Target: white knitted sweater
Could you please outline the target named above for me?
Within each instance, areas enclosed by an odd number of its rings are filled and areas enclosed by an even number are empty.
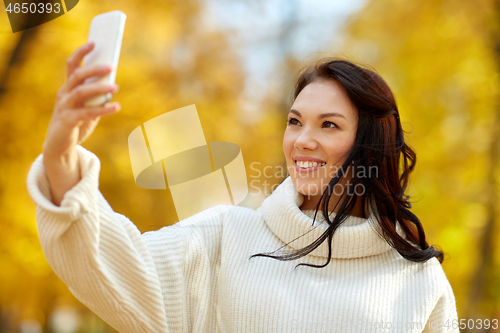
[[[100,162],[94,154],[77,145],[80,158],[82,180],[66,193],[60,207],[53,205],[41,155],[34,162],[27,178],[28,190],[37,207],[39,237],[48,262],[77,298],[107,322],[121,332],[408,332],[458,332],[453,323],[458,318],[452,289],[438,260],[434,258],[422,264],[409,261],[403,258],[372,229],[379,226],[372,220],[350,216],[334,233],[332,260],[326,268],[294,267],[299,263],[324,264],[328,254],[326,243],[307,256],[295,261],[281,261],[262,257],[248,258],[253,254],[272,251],[295,239],[287,249],[304,247],[317,238],[327,227],[326,222],[315,222],[298,208],[303,200],[288,177],[256,210],[239,207],[217,206],[160,230],[142,234],[128,218],[113,211],[98,189]],[[442,329],[448,319],[449,329]]]

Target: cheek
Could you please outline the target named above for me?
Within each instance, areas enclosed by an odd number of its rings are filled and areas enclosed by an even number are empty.
[[[338,159],[339,157],[344,155],[349,152],[353,145],[355,140],[355,137],[350,136],[346,136],[345,138],[333,141],[330,141],[327,148],[329,153],[330,157],[334,159]]]
[[[283,140],[283,150],[287,158],[289,157],[289,154],[291,154],[293,148],[293,144],[294,142],[292,136],[288,134],[287,135],[286,131]]]

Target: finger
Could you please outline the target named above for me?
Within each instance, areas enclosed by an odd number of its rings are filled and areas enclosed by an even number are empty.
[[[90,52],[93,48],[95,43],[91,42],[83,45],[78,48],[68,57],[66,62],[67,68],[67,81],[75,69],[79,67],[81,62],[86,54]]]
[[[119,102],[114,102],[112,103],[107,103],[102,106],[86,108],[82,108],[74,110],[78,113],[79,113],[80,119],[84,120],[91,119],[115,113],[121,110],[121,106]]]
[[[79,85],[68,94],[66,100],[62,104],[63,109],[72,109],[77,108],[83,106],[83,103],[92,97],[109,93],[112,93],[116,91],[116,85],[114,84],[95,82],[96,83],[91,83]]]
[[[94,119],[98,117],[118,112],[121,108],[120,102],[114,102],[112,103],[107,103],[101,106],[88,107],[71,109],[66,110],[61,116],[60,120],[61,119],[63,123],[65,128],[72,128],[79,125],[83,121]]]
[[[70,91],[78,85],[82,84],[86,79],[95,76],[104,76],[108,74],[112,71],[112,64],[108,64],[104,65],[94,65],[86,67],[87,66],[76,68],[73,73],[69,78],[67,84],[67,88],[66,86],[67,91]]]

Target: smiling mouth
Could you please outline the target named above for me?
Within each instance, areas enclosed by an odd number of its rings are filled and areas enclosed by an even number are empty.
[[[303,169],[306,169],[314,167],[321,167],[327,164],[325,163],[327,162],[317,163],[319,162],[307,161],[295,161],[295,165],[296,165]]]

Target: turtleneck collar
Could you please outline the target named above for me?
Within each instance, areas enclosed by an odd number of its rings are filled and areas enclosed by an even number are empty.
[[[297,191],[290,176],[274,190],[270,196],[266,198],[259,209],[263,215],[265,221],[273,233],[285,243],[289,244],[295,250],[301,249],[312,243],[326,231],[328,225],[324,220],[323,214],[319,211],[313,226],[314,211],[302,211],[298,208],[303,204],[304,196]],[[380,254],[393,249],[380,235],[382,231],[373,213],[369,211],[369,219],[352,216],[348,216],[344,223],[339,226],[333,235],[332,248],[332,258],[344,259],[365,257]],[[327,258],[328,254],[327,239],[309,255]],[[396,229],[401,236],[406,238],[398,222]],[[330,220],[336,215],[333,211]]]

